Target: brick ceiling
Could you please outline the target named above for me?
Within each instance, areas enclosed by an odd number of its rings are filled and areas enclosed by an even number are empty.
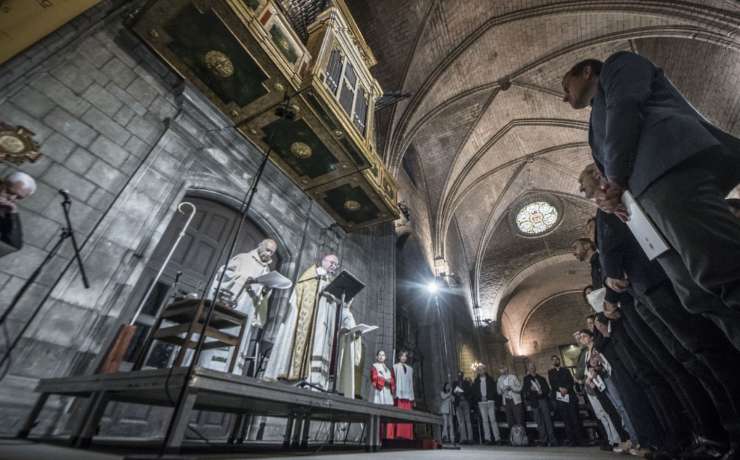
[[[417,153],[426,193],[433,255],[450,259],[444,244],[452,223],[456,220],[464,243],[464,259],[473,274],[473,298],[482,308],[486,318],[501,319],[503,307],[501,300],[517,279],[549,259],[570,266],[550,273],[563,279],[552,284],[550,291],[574,289],[569,271],[578,271],[584,284],[588,275],[564,256],[572,239],[583,232],[583,219],[594,211],[578,196],[576,177],[590,159],[587,143],[588,110],[576,112],[562,102],[561,77],[572,64],[587,57],[604,59],[617,50],[635,50],[657,63],[704,116],[729,132],[740,135],[740,3],[733,0],[656,1],[637,0],[347,0],[379,63],[373,70],[385,90],[410,93],[410,97],[379,113],[379,144],[388,165],[395,174],[401,174],[401,159],[410,149]],[[535,190],[558,196],[565,216],[558,230],[537,242],[513,234],[507,220],[510,207]],[[531,305],[555,293],[542,291],[539,300],[528,299]]]

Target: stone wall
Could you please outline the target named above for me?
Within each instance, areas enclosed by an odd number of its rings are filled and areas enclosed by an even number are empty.
[[[593,312],[592,308],[584,301],[581,292],[574,292],[557,296],[545,302],[532,312],[528,320],[523,327],[522,338],[522,349],[531,361],[535,362],[538,368],[543,371],[550,367],[550,357],[554,354],[559,354],[559,346],[573,343],[572,333],[585,327],[585,317]]]
[[[5,122],[22,125],[34,131],[45,157],[36,163],[19,167],[38,179],[38,192],[19,206],[25,232],[23,250],[0,260],[1,305],[3,309],[53,245],[62,223],[57,189],[68,189],[73,199],[72,216],[92,288],[84,289],[68,245],[51,263],[13,311],[7,328],[12,338],[39,304],[42,308],[13,353],[8,375],[0,382],[0,433],[13,434],[34,399],[33,388],[37,379],[93,372],[117,327],[134,314],[130,298],[144,267],[183,197],[193,193],[236,207],[253,179],[262,155],[253,145],[243,139],[200,93],[185,85],[122,26],[123,11],[115,8],[123,2],[104,1],[85,15],[0,68],[0,111]],[[284,271],[289,277],[317,258],[332,220],[273,165],[269,163],[248,216],[281,246]],[[389,224],[349,235],[338,232],[329,243],[339,251],[344,265],[369,285],[352,306],[358,321],[381,326],[365,343],[366,354],[380,346],[392,348],[394,335],[394,237]],[[47,428],[65,406],[65,401],[53,399],[42,416],[41,430]],[[286,310],[285,295],[277,307]]]

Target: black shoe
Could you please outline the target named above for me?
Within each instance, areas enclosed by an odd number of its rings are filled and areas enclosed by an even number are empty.
[[[721,460],[740,460],[740,445],[736,444],[737,443],[732,443],[730,448],[721,458]]]
[[[722,451],[708,446],[699,446],[689,450],[687,450],[680,453],[680,458],[687,460],[722,459]],[[669,457],[665,456],[661,458],[675,458],[674,456]],[[664,453],[668,455],[669,453],[664,451]],[[652,458],[660,458],[655,456]]]
[[[650,453],[646,454],[645,458],[649,460],[673,460],[677,458],[676,456],[666,452],[658,450],[659,451],[648,452]]]
[[[695,444],[699,446],[708,446],[714,448],[721,449],[726,448],[726,443],[720,442],[698,434],[695,438]]]

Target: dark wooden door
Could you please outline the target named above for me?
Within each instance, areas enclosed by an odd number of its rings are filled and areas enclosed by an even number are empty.
[[[131,360],[154,321],[159,308],[171,298],[177,273],[182,272],[176,289],[185,293],[195,292],[200,293],[210,284],[212,275],[219,266],[223,265],[239,220],[238,211],[215,201],[197,197],[186,197],[185,200],[196,206],[196,213],[146,303],[137,321],[138,330],[127,358]],[[153,437],[163,435],[170,412],[164,409],[118,403],[110,404],[101,432],[102,435],[121,436]],[[139,304],[178,237],[187,220],[187,216],[176,212],[147,264],[132,296],[131,315]],[[195,412],[188,438],[200,434],[212,439],[226,436],[230,418],[221,413]],[[234,253],[246,252],[255,248],[266,236],[259,228],[247,219],[241,226]],[[173,345],[156,342],[144,366],[160,368],[168,366],[175,349]],[[279,260],[276,255],[273,264],[274,268],[279,266]]]

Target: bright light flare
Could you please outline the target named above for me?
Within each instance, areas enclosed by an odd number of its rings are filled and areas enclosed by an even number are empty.
[[[426,287],[428,292],[431,294],[436,294],[439,290],[439,285],[434,281],[432,281],[428,283]]]

